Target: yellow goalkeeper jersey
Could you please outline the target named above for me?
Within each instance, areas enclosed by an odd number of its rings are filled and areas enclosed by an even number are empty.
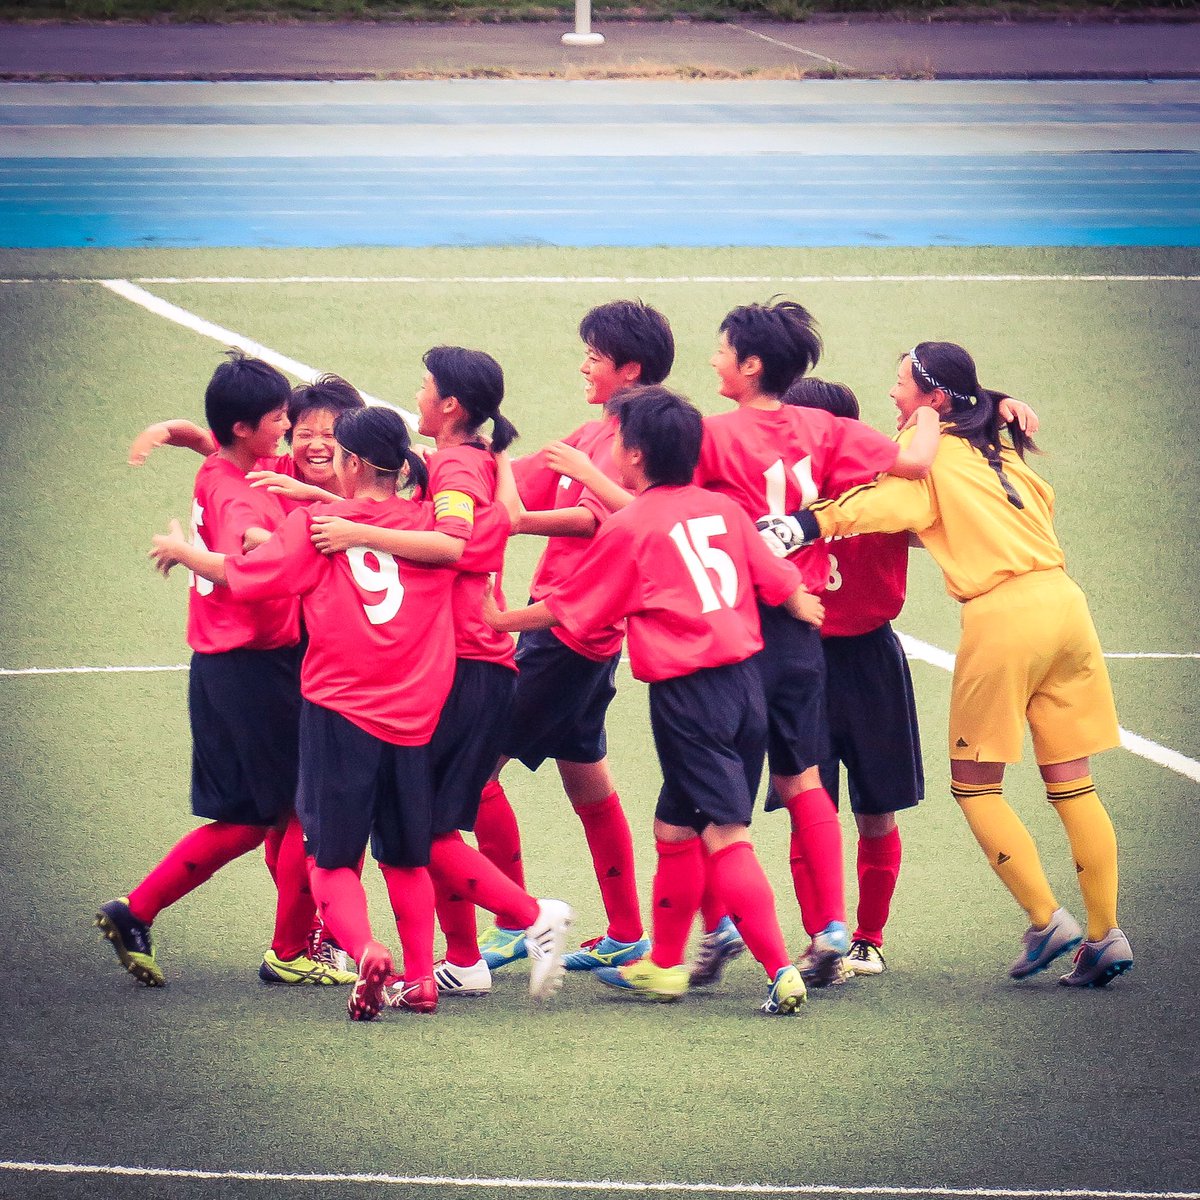
[[[1005,474],[1025,505],[1020,509],[1010,502],[998,475],[981,453],[960,437],[943,433],[929,477],[923,480],[905,480],[891,475],[851,490],[835,500],[819,500],[810,507],[825,537],[854,533],[914,531],[943,570],[948,593],[962,603],[982,595],[1008,579],[1028,573],[1064,567],[1064,557],[1052,526],[1054,494],[1049,484],[1028,467],[1012,449],[1001,454]],[[912,436],[907,431],[901,438],[902,445]]]

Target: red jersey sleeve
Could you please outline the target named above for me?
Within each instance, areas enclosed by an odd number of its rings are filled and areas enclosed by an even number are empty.
[[[870,480],[882,472],[888,471],[894,466],[899,454],[899,445],[889,437],[852,418],[831,417],[825,448],[824,468],[818,481],[822,497],[835,498],[850,488]]]
[[[488,503],[495,494],[496,468],[491,454],[479,446],[467,444],[439,451],[432,457],[430,464],[430,490],[435,508],[435,531],[466,540],[471,539],[477,507]]]
[[[291,513],[269,541],[249,552],[228,557],[225,566],[228,584],[232,593],[237,599],[245,601],[305,594],[316,585],[326,565],[325,557],[311,543],[309,510],[304,508]]]
[[[574,574],[544,599],[554,617],[577,640],[586,641],[590,633],[616,626],[630,613],[640,610],[642,600],[640,570],[635,549],[634,531],[628,524],[616,523],[603,526],[591,541]]]

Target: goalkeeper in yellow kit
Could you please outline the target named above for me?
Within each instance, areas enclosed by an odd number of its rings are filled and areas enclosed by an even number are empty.
[[[764,538],[783,553],[801,541],[852,533],[914,531],[941,567],[949,594],[962,603],[962,633],[952,685],[948,741],[953,794],[997,875],[1030,917],[1021,954],[1009,970],[1012,978],[1027,978],[1078,946],[1073,968],[1058,981],[1074,987],[1103,987],[1132,966],[1133,951],[1117,923],[1117,848],[1112,824],[1093,786],[1088,756],[1120,744],[1112,693],[1097,636],[1082,591],[1067,574],[1052,522],[1053,490],[1023,460],[1033,441],[1015,424],[1005,429],[997,407],[1000,394],[981,387],[972,357],[952,342],[922,342],[901,358],[892,395],[903,427],[918,407],[931,405],[942,418],[942,437],[930,475],[921,481],[887,477],[792,515],[759,520]],[[1019,761],[1027,722],[1046,792],[1068,835],[1087,914],[1087,934],[1053,895],[1031,836],[1001,794],[1005,765]]]

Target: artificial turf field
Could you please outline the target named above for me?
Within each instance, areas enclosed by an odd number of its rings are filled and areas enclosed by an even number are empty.
[[[1200,1193],[1197,1140],[1197,766],[1198,570],[1192,514],[1197,496],[1200,254],[1194,251],[862,250],[578,251],[511,250],[0,252],[0,299],[3,502],[0,628],[0,903],[8,951],[1,1002],[0,1197],[515,1196],[577,1194],[1071,1195]],[[163,450],[140,472],[124,465],[130,437],[154,418],[202,415],[202,392],[221,346],[85,280],[129,278],[157,297],[385,399],[410,406],[424,349],[443,340],[488,349],[506,366],[509,412],[529,450],[584,421],[576,323],[591,304],[637,294],[669,315],[679,344],[673,384],[710,412],[720,407],[708,362],[717,323],[731,305],[786,292],[815,311],[827,342],[819,374],[850,383],[876,427],[891,428],[890,386],[897,354],[924,337],[958,340],[975,352],[983,381],[1027,399],[1043,417],[1041,468],[1058,490],[1058,530],[1108,652],[1143,656],[1109,661],[1124,727],[1183,757],[1172,767],[1117,749],[1092,764],[1121,840],[1122,922],[1138,956],[1134,971],[1105,992],[1066,992],[1049,973],[1017,986],[1005,977],[1023,924],[949,800],[943,742],[949,675],[920,658],[913,665],[926,747],[927,802],[902,818],[906,858],[886,945],[889,973],[817,994],[794,1020],[760,1018],[764,979],[747,957],[734,963],[720,988],[667,1007],[632,1004],[575,975],[551,1005],[531,1006],[520,965],[500,975],[490,998],[445,1002],[434,1019],[388,1013],[373,1026],[347,1022],[342,991],[265,988],[254,973],[271,928],[272,890],[260,856],[247,856],[161,917],[155,928],[168,988],[141,989],[89,926],[96,904],[127,889],[189,827],[184,671],[14,674],[29,668],[172,666],[186,662],[184,578],[163,582],[144,560],[151,534],[187,512],[195,457]],[[511,767],[505,779],[523,825],[531,889],[571,901],[580,939],[600,931],[600,904],[581,833],[552,772]],[[608,728],[613,767],[634,827],[644,895],[652,873],[651,815],[658,784],[641,686],[623,668]],[[1033,829],[1061,900],[1080,911],[1065,839],[1028,761],[1009,773],[1008,796]],[[934,648],[954,649],[957,615],[936,570],[917,552],[900,629]],[[760,816],[753,828],[794,954],[804,945],[786,866],[786,823]],[[519,596],[541,544],[528,538],[510,548],[509,595]],[[378,874],[367,872],[378,929],[388,926]]]

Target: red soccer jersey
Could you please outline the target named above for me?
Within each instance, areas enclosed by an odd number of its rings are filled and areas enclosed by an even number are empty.
[[[311,543],[311,517],[321,512],[388,529],[428,530],[433,528],[433,507],[397,497],[386,501],[346,500],[318,505],[292,513],[272,540],[250,553],[226,560],[229,589],[238,598],[301,595],[310,644],[302,667],[301,692],[306,699],[337,712],[378,739],[397,745],[421,745],[430,741],[454,674],[453,625],[449,600],[454,573],[447,568],[426,566],[383,552],[358,547],[325,557]]]
[[[744,407],[704,418],[704,436],[695,483],[732,497],[752,519],[792,512],[821,497],[836,497],[849,488],[869,480],[894,466],[899,451],[895,442],[858,421],[837,417],[820,410],[783,405],[773,410]],[[790,558],[799,567],[807,590],[820,594],[829,576],[828,554],[822,542],[796,551]]]
[[[300,479],[293,457],[289,454],[259,458],[255,464],[255,470],[268,471],[288,476],[293,479]],[[314,502],[298,500],[289,497],[276,494],[276,498],[280,501],[285,513],[289,514],[298,508],[305,507]]]
[[[854,636],[871,632],[897,616],[902,609],[906,594],[908,551],[908,534],[870,534],[828,538],[826,545],[829,555],[830,573],[824,595],[825,621],[821,629],[822,636]]]
[[[538,510],[585,507],[594,515],[600,529],[612,514],[599,498],[577,481],[551,471],[546,465],[543,451],[514,462],[514,471],[521,498],[527,509]],[[551,537],[534,573],[530,586],[530,595],[534,601],[545,599],[579,574],[580,564],[588,554],[592,539],[579,537]],[[619,483],[611,452],[617,428],[617,419],[606,417],[585,424],[562,440],[584,452],[605,475]],[[604,661],[619,652],[624,634],[623,622],[618,621],[611,628],[593,627],[582,637],[567,629],[556,627],[553,632],[568,647],[595,661]]]
[[[493,454],[477,445],[466,444],[437,451],[429,460],[430,490],[435,506],[437,530],[467,541],[480,559],[474,570],[463,570],[461,559],[452,590],[456,657],[499,664],[515,670],[515,645],[511,636],[491,629],[482,619],[482,598],[490,573],[495,573],[494,589],[498,604],[504,608],[502,577],[504,553],[511,522],[495,503],[496,469]],[[479,556],[486,540],[490,553]],[[469,498],[473,505],[463,504],[462,496]]]
[[[297,644],[300,637],[299,606],[294,597],[286,596],[247,602],[197,576],[189,575],[188,644],[198,653],[221,653],[236,649],[273,649]],[[206,457],[195,478],[192,509],[192,540],[195,545],[226,555],[241,555],[245,530],[254,526],[274,531],[283,524],[286,514],[278,496],[263,489],[251,488],[242,469],[216,454]]]
[[[801,584],[800,574],[792,564],[774,557],[741,509],[726,497],[692,486],[647,489],[599,530],[577,574],[545,599],[555,618],[578,636],[628,617],[628,651],[633,675],[647,683],[684,676],[701,669],[743,661],[763,647],[756,599],[770,605],[782,604]]]

